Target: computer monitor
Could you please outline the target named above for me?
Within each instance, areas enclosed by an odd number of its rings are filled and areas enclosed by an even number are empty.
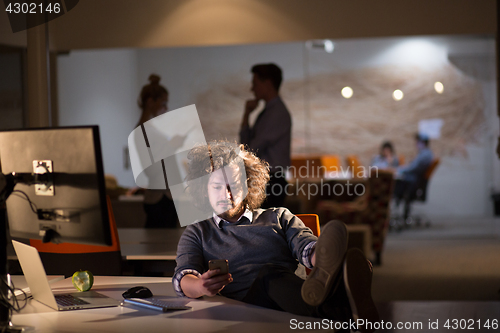
[[[5,176],[15,174],[17,184],[6,202],[10,233],[12,237],[32,239],[43,239],[44,241],[78,243],[94,245],[111,245],[111,234],[106,199],[104,176],[99,131],[98,126],[84,126],[80,127],[64,127],[0,131],[0,159],[1,171]]]

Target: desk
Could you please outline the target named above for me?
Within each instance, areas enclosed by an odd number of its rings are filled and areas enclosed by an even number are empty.
[[[133,272],[134,275],[155,274],[165,274],[172,276],[175,265],[176,252],[178,242],[185,228],[167,229],[122,228],[118,229],[122,257],[125,262],[124,270]],[[10,273],[17,274],[21,273],[15,252],[12,245],[12,242],[8,241],[7,249],[8,259],[10,262]]]
[[[118,231],[122,255],[127,260],[175,260],[178,241],[186,228],[164,229],[125,228],[120,228]]]
[[[122,256],[126,262],[127,270],[131,270],[135,276],[152,275],[161,275],[172,276],[174,271],[177,246],[179,239],[186,228],[164,229],[124,228],[118,229]]]
[[[320,322],[320,319],[298,316],[283,312],[257,307],[219,296],[211,298],[207,297],[195,300],[179,298],[175,298],[170,278],[120,277],[106,277],[96,276],[93,290],[117,299],[121,299],[121,293],[132,286],[145,285],[150,288],[157,298],[170,300],[191,306],[191,310],[167,313],[161,313],[143,308],[119,307],[59,312],[33,300],[29,301],[28,305],[21,313],[13,315],[12,322],[17,325],[35,326],[38,333],[99,332],[176,332],[204,333],[208,332],[229,333],[233,332],[242,333],[250,332],[267,333],[304,331],[290,328],[290,320],[295,319],[302,322]],[[494,320],[500,321],[500,302],[428,301],[397,301],[377,305],[380,312],[381,319],[394,325],[393,329],[381,329],[376,332],[440,332],[460,331],[447,329],[443,326],[447,319],[473,319],[476,324],[478,320],[483,323]],[[52,289],[74,291],[69,278],[52,284]],[[394,326],[400,323],[422,323],[422,328],[396,330]],[[428,323],[439,320],[439,329],[428,330]],[[24,276],[12,276],[15,283],[23,280]],[[307,330],[307,332],[332,332],[322,329],[317,330]],[[482,330],[475,328],[479,332],[493,332],[498,330]]]
[[[126,260],[175,260],[178,241],[186,228],[164,229],[125,228],[119,228],[118,231],[122,256]],[[17,261],[17,257],[9,237],[7,244],[7,248],[8,260],[12,260]]]
[[[56,311],[34,300],[30,300],[26,308],[19,313],[13,315],[12,322],[16,325],[36,326],[36,332],[44,333],[91,332],[191,332],[195,333],[214,332],[236,332],[240,333],[251,332],[280,332],[288,330],[291,319],[306,321],[312,318],[296,316],[288,313],[253,306],[219,296],[202,298],[195,300],[175,297],[170,278],[138,277],[106,277],[96,276],[92,289],[108,296],[121,300],[121,293],[132,286],[144,285],[151,289],[155,297],[192,306],[191,310],[162,313],[152,310],[135,307],[116,307],[84,310],[66,311]],[[69,278],[52,284],[53,290],[62,291],[74,291]],[[13,276],[14,282],[22,280],[23,276]]]

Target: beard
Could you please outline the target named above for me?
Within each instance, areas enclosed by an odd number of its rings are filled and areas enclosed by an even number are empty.
[[[229,220],[239,216],[243,213],[244,209],[245,206],[243,202],[240,202],[238,205],[220,214],[217,214],[217,215],[225,220]]]

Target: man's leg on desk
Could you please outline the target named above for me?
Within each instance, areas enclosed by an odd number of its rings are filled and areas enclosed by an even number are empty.
[[[311,272],[307,282],[300,278],[293,272],[279,265],[269,264],[264,265],[243,301],[252,304],[278,310],[284,311],[298,315],[332,319],[338,321],[347,321],[357,318],[378,321],[378,313],[371,298],[371,281],[372,273],[370,264],[361,252],[350,252],[346,255],[347,239],[347,233],[343,225],[343,232],[333,226],[325,229],[317,243],[316,273]],[[313,287],[317,284],[323,285],[318,288]],[[345,246],[337,244],[345,241]],[[331,276],[325,279],[326,274]]]

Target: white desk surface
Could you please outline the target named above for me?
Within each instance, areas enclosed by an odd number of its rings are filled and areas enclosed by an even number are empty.
[[[194,300],[175,297],[170,278],[158,277],[105,277],[97,276],[92,289],[121,301],[121,293],[132,286],[143,285],[149,287],[157,298],[189,305],[193,309],[176,312],[163,313],[142,308],[130,307],[117,307],[69,311],[57,311],[31,299],[26,308],[19,313],[14,313],[12,320],[14,324],[35,327],[34,333],[68,333],[72,332],[111,333],[116,332],[153,333],[157,332],[168,333],[204,333],[208,332],[219,333],[274,333],[302,331],[309,332],[332,332],[332,330],[309,330],[291,329],[290,321],[296,318],[297,322],[308,323],[320,322],[320,319],[297,316],[284,312],[253,306],[219,296],[211,297]],[[497,320],[500,312],[500,302],[496,301],[397,301],[377,305],[382,321],[394,323],[407,323],[422,322],[424,330],[398,330],[411,332],[426,332],[427,322],[439,320],[440,328],[431,332],[438,333],[451,331],[442,325],[450,318],[474,318],[474,323]],[[73,291],[70,278],[51,284],[54,291]],[[26,286],[23,276],[12,276],[14,283],[20,287]],[[397,331],[397,330],[380,330],[381,333]],[[479,331],[494,331],[477,329]]]
[[[193,309],[163,313],[156,311],[142,308],[125,306],[84,310],[64,311],[56,311],[34,300],[29,300],[27,306],[19,313],[14,313],[12,320],[13,324],[31,326],[36,328],[35,332],[45,333],[94,332],[145,332],[187,332],[191,333],[218,332],[256,332],[260,333],[269,332],[275,333],[289,330],[291,318],[301,321],[310,321],[316,319],[297,316],[284,312],[253,306],[219,296],[197,299],[177,298],[173,290],[170,278],[156,277],[108,277],[96,276],[93,290],[114,298],[120,300],[122,292],[131,287],[139,285],[144,285],[151,289],[155,297],[189,305]],[[70,278],[52,284],[52,290],[57,291],[74,291]],[[13,281],[22,284],[24,276],[13,276]]]

